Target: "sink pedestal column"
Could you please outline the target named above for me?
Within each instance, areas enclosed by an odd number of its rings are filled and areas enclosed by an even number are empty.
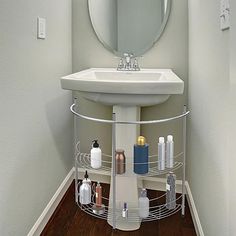
[[[128,124],[126,125],[122,124],[122,125],[116,124],[116,149],[124,149],[126,158],[126,170],[125,174],[121,175],[116,175],[116,214],[116,228],[120,230],[129,231],[136,230],[140,228],[140,223],[138,215],[138,182],[137,175],[133,171],[133,147],[136,142],[137,138],[140,134],[140,125],[132,125]],[[130,107],[128,106],[113,106],[113,111],[116,115],[116,120],[125,121],[131,121],[140,120],[140,108],[135,106]],[[124,204],[125,201],[128,206],[128,219],[122,218],[122,211]],[[110,195],[109,208],[112,209],[113,205],[112,199],[113,187],[111,183],[110,191]],[[109,215],[108,223],[112,226],[112,210],[110,210]],[[111,164],[114,165],[114,163]]]

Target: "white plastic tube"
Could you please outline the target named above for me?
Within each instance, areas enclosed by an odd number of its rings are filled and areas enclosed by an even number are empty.
[[[166,148],[166,167],[169,168],[173,168],[174,164],[174,146],[173,137],[172,135],[168,135],[167,137]]]
[[[165,141],[164,137],[159,137],[158,150],[158,170],[165,170]]]

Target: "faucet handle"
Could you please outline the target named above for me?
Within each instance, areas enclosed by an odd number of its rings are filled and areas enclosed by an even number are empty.
[[[124,62],[123,58],[120,58],[119,63],[117,69],[118,70],[122,70],[123,69],[125,65],[124,66]]]
[[[137,58],[134,58],[133,64],[133,68],[135,71],[139,71],[140,69],[139,64]]]

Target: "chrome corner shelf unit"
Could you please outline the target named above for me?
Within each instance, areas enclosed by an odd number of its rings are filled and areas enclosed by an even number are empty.
[[[145,121],[120,121],[116,120],[116,116],[113,112],[112,120],[107,120],[90,117],[79,113],[77,106],[77,102],[75,99],[75,103],[69,108],[74,115],[74,122],[75,128],[74,132],[75,160],[75,200],[81,210],[82,210],[88,214],[98,218],[111,221],[114,230],[118,221],[138,222],[145,222],[162,219],[170,216],[180,211],[184,217],[185,211],[185,174],[186,152],[186,120],[189,113],[184,105],[183,113],[174,117],[159,120]],[[116,138],[116,124],[123,125],[121,124],[139,125],[156,124],[174,121],[175,120],[182,119],[182,144],[183,142],[182,152],[176,155],[173,168],[167,168],[161,171],[157,169],[158,163],[158,159],[157,155],[149,156],[149,172],[144,175],[138,175],[142,178],[163,175],[177,170],[182,168],[182,192],[176,199],[176,207],[170,210],[166,208],[166,203],[163,203],[166,193],[160,196],[150,199],[149,217],[142,219],[137,215],[138,208],[129,208],[129,215],[127,219],[122,218],[121,213],[121,209],[115,205],[116,207],[109,208],[109,198],[103,197],[102,200],[105,207],[105,212],[100,215],[94,213],[92,208],[95,203],[95,193],[92,189],[92,202],[88,205],[81,205],[78,200],[79,196],[79,182],[78,177],[79,168],[83,168],[85,170],[94,170],[90,164],[90,153],[82,153],[80,149],[80,142],[77,138],[77,129],[76,123],[78,117],[84,119],[96,122],[105,123],[112,125],[112,155],[102,154],[102,166],[96,172],[106,173],[108,175],[112,175],[113,192],[111,201],[116,204],[116,195],[115,191],[116,181],[115,162]],[[127,166],[127,168],[132,168],[132,166]]]

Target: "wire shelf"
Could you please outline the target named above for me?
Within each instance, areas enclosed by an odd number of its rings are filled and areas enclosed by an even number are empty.
[[[146,218],[140,218],[138,213],[139,209],[137,208],[128,208],[129,213],[128,214],[128,218],[123,218],[122,215],[122,208],[116,208],[115,211],[116,222],[121,222],[123,221],[131,223],[136,222],[147,222],[164,219],[165,218],[175,214],[181,210],[182,208],[181,204],[177,203],[175,208],[173,209],[167,209],[166,204],[157,205],[155,206],[151,206],[149,209],[149,216]],[[105,210],[103,214],[97,214],[93,212],[94,200],[93,202],[94,196],[93,194],[92,198],[92,202],[91,203],[87,205],[83,205],[79,203],[79,200],[77,203],[81,210],[94,217],[105,220],[112,221],[113,217],[112,211],[113,209],[108,207],[108,205],[105,205]],[[180,195],[176,200],[176,202],[178,202],[182,199],[183,195]],[[150,202],[154,200],[152,199],[151,198]]]
[[[111,166],[111,161],[107,160],[109,161],[102,160],[102,165],[99,169],[95,169],[91,167],[91,159],[90,154],[86,153],[77,153],[77,155],[76,160],[78,165],[83,168],[89,170],[98,170],[104,172],[102,173],[106,173],[110,174],[112,169]],[[158,167],[158,161],[155,160],[153,161],[148,162],[149,166],[149,170],[147,174],[138,175],[144,177],[149,177],[162,175],[167,174],[172,171],[172,172],[182,167],[183,165],[183,163],[175,160],[173,168],[166,168],[163,170],[159,170]],[[102,159],[109,158],[111,158],[111,156],[104,154],[103,153]],[[133,163],[128,163],[126,164],[127,168],[131,167],[132,168],[133,167]],[[118,176],[128,176],[125,174],[121,175]],[[181,153],[180,154],[175,157],[177,158],[179,157]],[[137,163],[140,164],[146,164],[144,163]],[[157,156],[153,156],[151,158],[155,157]]]

